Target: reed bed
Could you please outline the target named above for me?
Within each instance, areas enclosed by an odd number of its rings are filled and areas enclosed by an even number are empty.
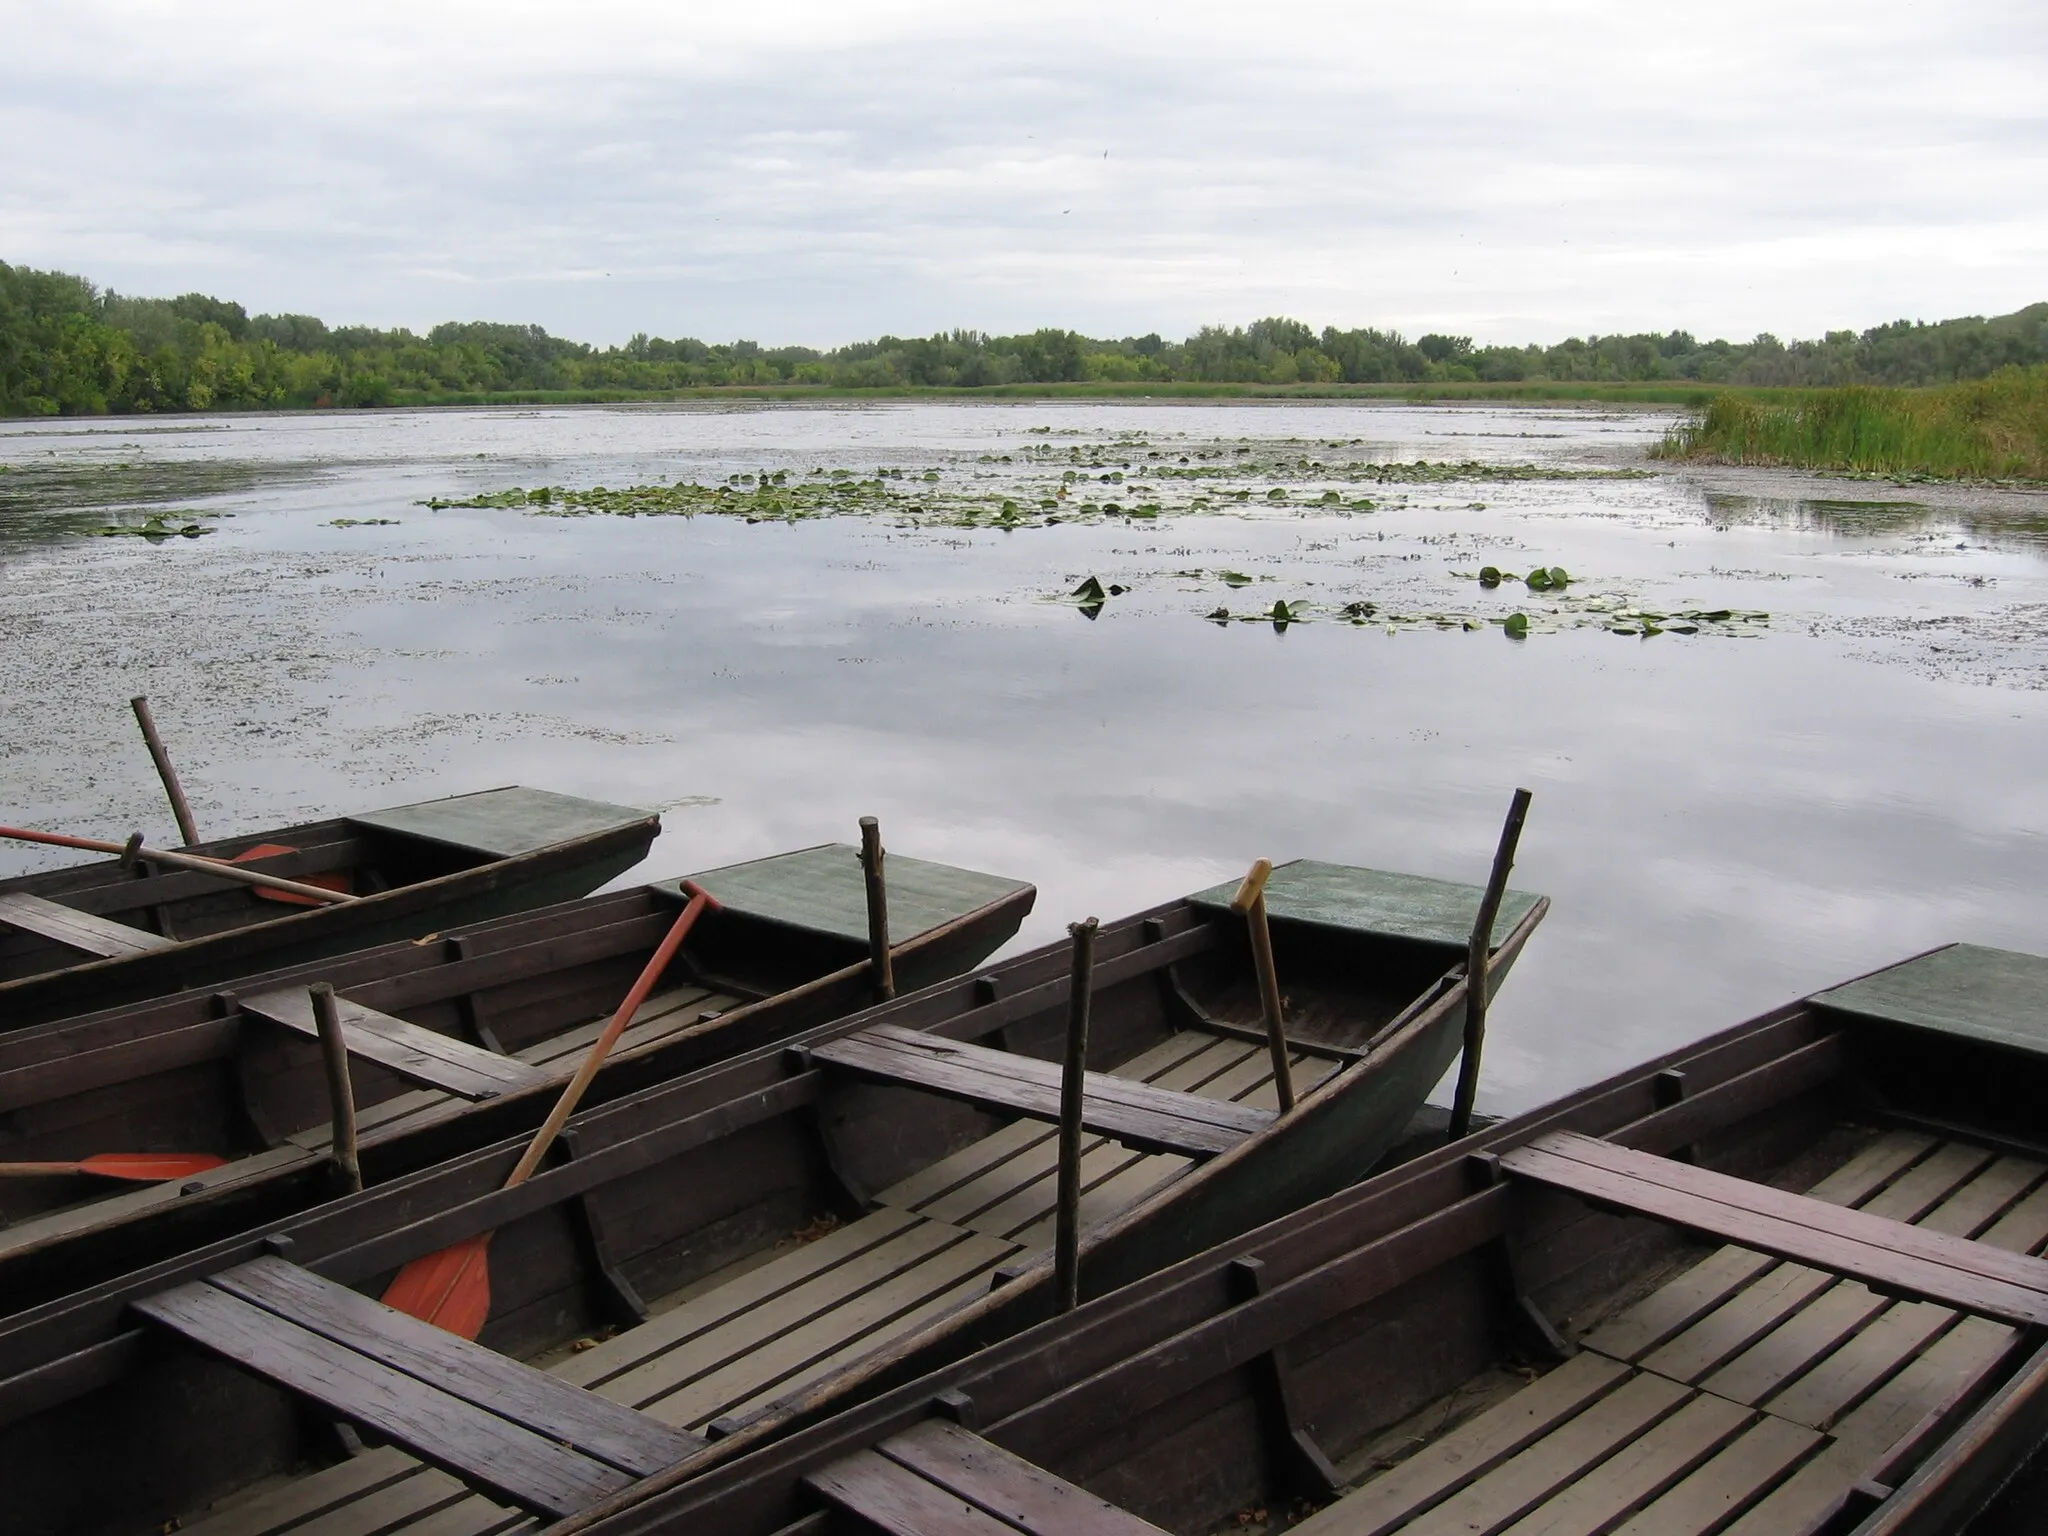
[[[1962,479],[2048,479],[2048,365],[2023,369],[2012,366],[1983,379],[1924,389],[1847,386],[1767,400],[1728,391],[1716,396],[1699,419],[1671,432],[1657,451],[1660,457],[1753,465],[1785,465],[1846,472]]]

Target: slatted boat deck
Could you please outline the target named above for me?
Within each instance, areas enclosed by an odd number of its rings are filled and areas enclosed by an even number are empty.
[[[1577,1355],[1294,1528],[1305,1536],[1491,1536],[1495,1535],[1764,1536],[1801,1529],[1876,1469],[1961,1390],[1993,1371],[2023,1337],[2016,1326],[1929,1302],[1893,1299],[1839,1275],[1728,1245],[1589,1332]],[[1821,1200],[2015,1253],[2036,1253],[2048,1242],[2048,1165],[1914,1133],[1883,1136],[1810,1192]]]
[[[178,1182],[108,1191],[102,1196],[43,1212],[0,1230],[0,1254],[121,1223],[143,1211],[186,1198],[188,1190],[210,1191],[320,1162],[328,1156],[332,1129],[324,1122],[287,1137],[279,1145]],[[706,1015],[738,1007],[742,999],[692,984],[656,994],[644,1003],[616,1048],[618,1054],[650,1044],[702,1020]],[[466,1108],[471,1099],[453,1092],[426,1088],[411,1090],[362,1109],[358,1116],[359,1140],[366,1146]],[[605,1024],[602,1017],[506,1055],[502,1060],[536,1070],[536,1080],[565,1082]]]
[[[740,1263],[667,1298],[649,1320],[552,1365],[551,1375],[643,1411],[675,1428],[700,1434],[717,1419],[745,1415],[988,1289],[998,1269],[1051,1244],[1058,1133],[1051,1125],[1021,1119],[884,1191],[869,1214],[818,1238]],[[491,1536],[527,1527],[530,1520],[395,1449],[382,1449],[251,1494],[183,1528],[199,1536]],[[1192,1031],[1181,1033],[1116,1070],[1119,1077],[1270,1110],[1276,1104],[1264,1045]],[[1138,1151],[1100,1135],[1084,1142],[1082,1220],[1099,1221],[1192,1166],[1187,1156]],[[1297,1091],[1305,1092],[1340,1065],[1327,1057],[1301,1057],[1292,1064]]]

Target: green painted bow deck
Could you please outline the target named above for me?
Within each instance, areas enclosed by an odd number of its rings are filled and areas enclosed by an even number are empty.
[[[498,1190],[520,1143],[511,1139],[0,1320],[0,1458],[34,1441],[94,1467],[90,1480],[33,1474],[12,1492],[19,1530],[139,1530],[173,1518],[210,1535],[508,1532],[588,1510],[647,1475],[682,1476],[1022,1332],[1048,1315],[1059,1067],[1071,983],[1062,942],[968,972],[581,1111],[571,1123],[573,1152],[512,1192]],[[1479,909],[1478,889],[1308,862],[1278,868],[1268,888],[1298,1105],[1279,1114],[1244,922],[1205,892],[1102,927],[1095,944],[1082,1163],[1083,1295],[1101,1296],[1341,1187],[1371,1167],[1456,1056],[1464,1019],[1464,934]],[[384,1277],[410,1257],[492,1229],[492,1312],[474,1355],[450,1350],[374,1304]],[[735,912],[799,889],[800,920],[854,945],[866,921],[846,888],[843,851],[813,850],[702,878]],[[890,908],[937,917],[984,888],[890,856]],[[1496,987],[1545,914],[1541,898],[1515,895],[1488,962]],[[955,1439],[931,1438],[901,1455],[968,1456],[970,1474],[1018,1492],[1031,1474]],[[131,1436],[115,1409],[138,1392],[182,1394],[180,1416]],[[329,1414],[373,1430],[383,1448],[345,1456],[316,1427]],[[1053,1510],[1103,1517],[1097,1502],[1041,1487]]]
[[[332,882],[360,900],[324,906],[287,903],[247,885],[201,872],[110,859],[0,881],[0,1030],[28,1026],[541,906],[583,895],[637,865],[660,828],[654,813],[532,788],[510,786],[354,816],[248,834],[181,850],[230,860],[267,844],[286,851],[243,861],[251,869],[300,881]]]

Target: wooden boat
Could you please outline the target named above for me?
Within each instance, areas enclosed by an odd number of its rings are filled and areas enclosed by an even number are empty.
[[[203,872],[114,859],[0,880],[0,1029],[11,1029],[138,1000],[582,896],[639,863],[659,829],[659,818],[645,811],[514,786],[205,843],[181,851],[237,862],[246,869],[359,895],[361,900],[326,906]]]
[[[577,1115],[573,1156],[506,1190],[518,1141],[453,1160],[0,1321],[0,1457],[15,1531],[129,1532],[181,1519],[185,1530],[496,1531],[525,1525],[520,1507],[565,1515],[647,1474],[718,1451],[706,1438],[753,1414],[752,1435],[770,1433],[829,1376],[851,1397],[882,1384],[861,1362],[943,1358],[984,1341],[955,1320],[998,1331],[1044,1312],[1043,1248],[1051,1198],[1048,1079],[1070,1001],[1065,944],[1010,960]],[[1231,887],[1170,903],[1103,929],[1097,939],[1085,1108],[1090,1288],[1170,1262],[1345,1183],[1371,1164],[1458,1052],[1464,1009],[1463,953],[1481,894],[1473,888],[1307,862],[1279,869],[1267,890],[1301,1101],[1275,1120],[1244,921],[1227,907]],[[488,1230],[493,1308],[476,1346],[371,1301],[398,1265]],[[1487,957],[1497,982],[1545,913],[1543,900],[1509,893]],[[320,1426],[331,1415],[396,1442],[352,1457]],[[624,1437],[598,1471],[571,1447],[585,1430]],[[992,1288],[1024,1303],[988,1316],[970,1304]]]
[[[1431,1154],[660,1494],[633,1488],[610,1517],[566,1522],[591,1536],[816,1536],[877,1530],[935,1536],[1288,1530],[1298,1536],[1628,1532],[1630,1536],[1924,1536],[2040,1530],[2039,1480],[1998,1494],[2048,1434],[2048,1173],[2040,1108],[2048,1082],[2048,960],[1956,945],[1819,994]]]
[[[0,1036],[0,1163],[73,1161],[102,1151],[203,1153],[229,1159],[221,1166],[164,1184],[125,1184],[89,1175],[0,1180],[0,1309],[12,1311],[316,1205],[342,1192],[331,1153],[330,1107],[307,984],[323,980],[337,988],[357,1107],[362,1174],[373,1185],[538,1124],[683,904],[673,880],[235,981],[230,992],[197,991]],[[857,1010],[873,1001],[864,877],[857,849],[833,843],[694,876],[723,905],[703,919],[608,1059],[587,1101],[594,1104]],[[952,976],[985,958],[1016,933],[1036,894],[1028,884],[897,855],[886,860],[895,976],[912,987]]]

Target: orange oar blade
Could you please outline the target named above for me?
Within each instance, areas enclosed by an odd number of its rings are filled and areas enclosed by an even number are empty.
[[[140,1154],[109,1153],[88,1157],[78,1164],[80,1172],[108,1178],[138,1181],[168,1181],[183,1178],[224,1166],[226,1159],[216,1155],[168,1153]]]
[[[152,1153],[136,1154],[115,1153],[96,1155],[77,1162],[0,1162],[0,1176],[25,1177],[68,1176],[79,1174],[90,1174],[108,1178],[141,1182],[163,1182],[187,1177],[223,1166],[226,1159],[209,1154]]]
[[[473,1341],[489,1316],[491,1302],[489,1282],[488,1251],[491,1233],[485,1233],[412,1261],[402,1268],[382,1298],[386,1305]]]
[[[351,893],[352,887],[347,875],[338,871],[295,876],[301,883],[346,894]],[[258,898],[288,905],[317,906],[322,905],[316,898],[254,886],[251,893]],[[229,862],[241,863],[299,851],[288,845],[262,843],[233,856]]]

